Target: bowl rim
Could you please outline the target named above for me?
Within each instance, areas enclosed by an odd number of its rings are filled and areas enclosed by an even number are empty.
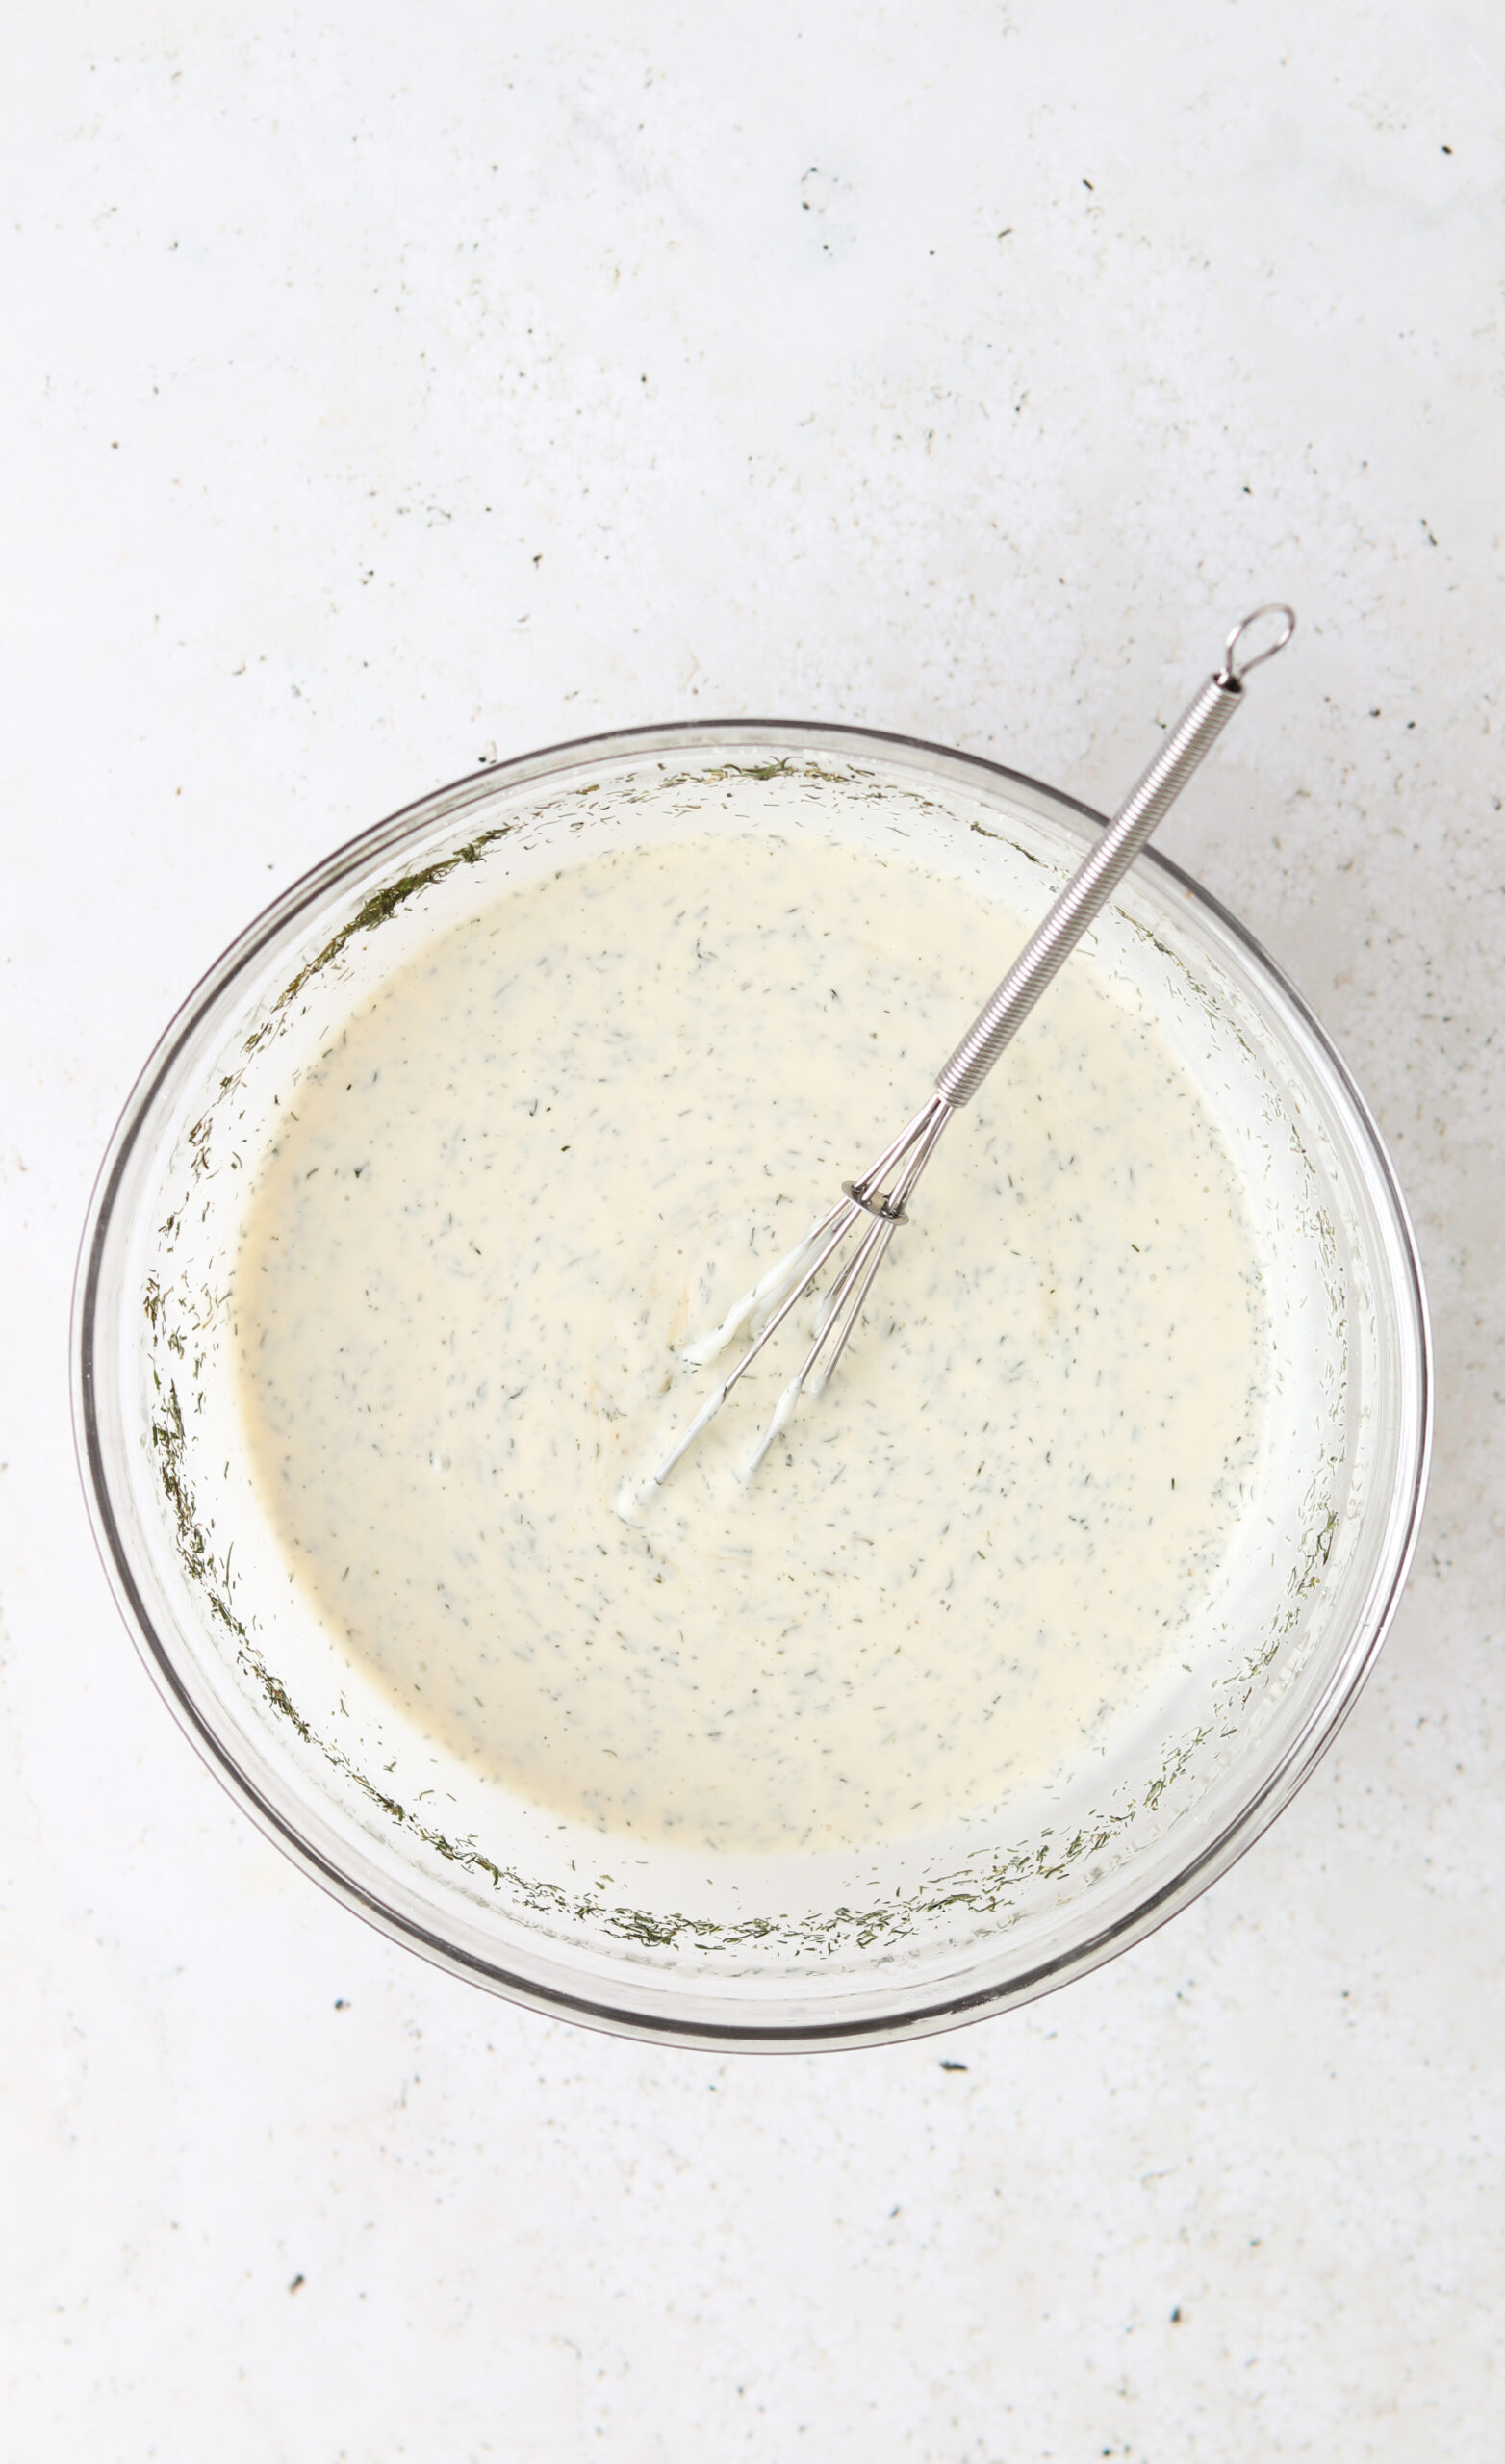
[[[832,721],[736,718],[670,721],[565,739],[492,764],[423,794],[342,841],[281,890],[220,952],[173,1013],[129,1089],[91,1188],[76,1266],[69,1330],[73,1442],[91,1531],[115,1604],[157,1688],[205,1764],[257,1827],[338,1902],[431,1963],[533,2011],[635,2040],[722,2050],[809,2052],[902,2040],[965,2024],[1033,2000],[1130,1949],[1191,1903],[1252,1847],[1305,1783],[1338,1734],[1366,1681],[1397,1610],[1420,1534],[1434,1436],[1435,1373],[1430,1317],[1416,1234],[1395,1169],[1372,1113],[1335,1043],[1295,986],[1245,925],[1186,871],[1152,845],[1137,858],[1214,920],[1288,1002],[1346,1100],[1391,1211],[1406,1271],[1393,1298],[1416,1342],[1417,1436],[1407,1499],[1390,1501],[1392,1524],[1404,1513],[1404,1532],[1363,1650],[1335,1668],[1291,1742],[1258,1788],[1176,1874],[1086,1938],[1018,1973],[890,2014],[760,2023],[752,2012],[722,2019],[628,2007],[513,1970],[446,1938],[361,1883],[296,1828],[243,1769],[192,1698],[146,1607],[112,1501],[96,1400],[96,1329],[107,1245],[121,1184],[162,1085],[225,985],[369,852],[398,842],[411,828],[506,785],[520,786],[588,758],[654,755],[677,742],[712,750],[740,742],[840,740],[850,751],[903,752],[1033,794],[1103,830],[1109,817],[1077,797],[1007,764],[910,734]]]

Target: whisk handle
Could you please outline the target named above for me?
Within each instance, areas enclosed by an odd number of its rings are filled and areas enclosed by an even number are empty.
[[[1292,611],[1282,605],[1258,609],[1230,633],[1222,666],[1196,694],[1087,858],[1065,886],[936,1077],[936,1095],[953,1108],[970,1101],[1023,1021],[1112,893],[1144,845],[1183,790],[1243,699],[1243,677],[1289,640],[1296,622]],[[1286,620],[1283,632],[1270,647],[1239,663],[1237,648],[1243,633],[1260,618],[1274,614]]]

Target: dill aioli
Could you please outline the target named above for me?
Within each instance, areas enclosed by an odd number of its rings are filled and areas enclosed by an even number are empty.
[[[1236,1170],[1207,1110],[1157,1028],[1081,949],[940,1150],[829,1395],[804,1409],[748,1491],[731,1472],[793,1367],[791,1327],[630,1529],[612,1503],[708,1385],[676,1359],[911,1111],[1031,920],[908,861],[767,833],[601,855],[500,896],[393,971],[292,1091],[249,1209],[233,1284],[241,1400],[254,1475],[290,1563],[325,1623],[426,1734],[526,1797],[611,1833],[735,1852],[857,1847],[986,1808],[1105,1742],[1154,1692],[1226,1553],[1259,1448],[1264,1371],[1264,1297]]]

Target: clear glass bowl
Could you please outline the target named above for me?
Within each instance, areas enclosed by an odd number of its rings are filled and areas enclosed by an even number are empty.
[[[1297,995],[1233,917],[1152,850],[1096,929],[1097,958],[1139,986],[1242,1163],[1271,1279],[1277,1371],[1258,1496],[1177,1697],[1110,1755],[981,1830],[975,1821],[856,1854],[715,1861],[564,1826],[438,1753],[346,1658],[290,1579],[249,1481],[236,1418],[227,1296],[239,1224],[278,1094],[372,984],[419,944],[508,886],[599,850],[716,830],[727,776],[753,781],[770,826],[924,855],[1036,912],[1103,826],[1088,808],[997,765],[904,738],[817,725],[752,722],[638,731],[568,745],[491,769],[408,808],[325,860],[245,929],[172,1020],[140,1076],[105,1157],[83,1242],[74,1311],[75,1419],[85,1486],[104,1563],[151,1673],[188,1733],[246,1811],[305,1869],[352,1909],[448,1969],[536,2009],[643,2038],[771,2049],[860,2043],[939,2029],[1023,2002],[1091,1968],[1172,1915],[1227,1867],[1289,1801],[1338,1729],[1373,1661],[1404,1583],[1421,1510],[1430,1438],[1431,1369],[1424,1294],[1405,1205],[1376,1130],[1339,1058]]]

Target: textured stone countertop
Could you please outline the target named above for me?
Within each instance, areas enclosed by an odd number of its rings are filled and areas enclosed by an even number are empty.
[[[1502,2266],[1502,1252],[1501,260],[1505,23],[1495,7],[1173,0],[681,9],[663,0],[178,7],[16,0],[4,101],[5,816],[0,1749],[4,2216],[0,2244],[0,2464],[720,2463],[1261,2464],[1270,2456],[1494,2464]],[[342,836],[483,759],[636,720],[752,712],[849,719],[968,746],[1103,802],[1132,777],[1233,615],[1273,594],[1300,606],[1300,646],[1163,837],[1286,964],[1339,1040],[1384,1128],[1413,1203],[1435,1307],[1440,1380],[1436,1479],[1414,1578],[1376,1675],[1317,1777],[1254,1853],[1188,1913],[1114,1965],[1013,2017],[886,2052],[758,2062],[640,2048],[528,2017],[429,1970],[322,1898],[235,1810],[163,1712],[112,1606],[80,1504],[67,1422],[64,1333],[75,1242],[97,1156],[140,1061],[188,986],[262,899]]]

